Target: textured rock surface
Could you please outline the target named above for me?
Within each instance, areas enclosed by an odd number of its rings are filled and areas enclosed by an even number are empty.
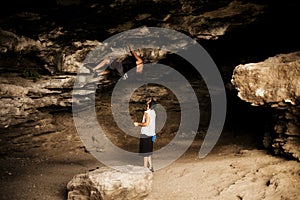
[[[21,123],[29,120],[31,115],[38,113],[40,108],[46,108],[51,106],[64,107],[70,107],[72,102],[71,93],[74,77],[70,76],[52,76],[50,80],[46,78],[40,79],[39,81],[35,82],[19,77],[3,77],[0,82],[0,93],[1,97],[0,102],[0,123],[2,127],[7,127]]]
[[[266,134],[264,140],[264,146],[271,149],[276,154],[284,155],[291,158],[296,159],[300,161],[300,78],[300,51],[288,54],[282,54],[269,58],[264,61],[257,63],[251,63],[237,66],[234,71],[232,78],[232,82],[238,91],[238,95],[241,99],[250,103],[255,106],[262,105],[271,107],[278,110],[278,111],[274,113],[271,125],[271,129]]]
[[[103,167],[90,172],[83,174],[76,175],[67,185],[68,193],[68,200],[79,199],[109,200],[113,199],[120,200],[143,199],[151,192],[152,188],[152,184],[153,174],[147,168],[138,166],[127,165],[125,166],[117,166],[113,168]]]
[[[272,107],[288,105],[295,105],[300,97],[300,51],[288,54],[281,54],[267,59],[261,62],[257,63],[249,63],[244,65],[240,65],[235,68],[233,72],[232,81],[238,91],[238,96],[243,100],[249,102],[253,105],[262,105],[267,104],[272,106]]]

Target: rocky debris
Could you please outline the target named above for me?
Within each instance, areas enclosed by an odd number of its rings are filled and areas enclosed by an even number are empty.
[[[243,100],[250,103],[255,106],[264,106],[278,109],[274,115],[272,125],[272,130],[267,132],[264,141],[264,147],[271,148],[274,153],[284,155],[294,159],[300,160],[300,100],[300,51],[287,54],[280,54],[258,63],[250,63],[237,66],[234,70],[232,78],[232,82],[238,92],[238,96]]]
[[[120,200],[143,199],[151,192],[152,188],[152,183],[153,175],[151,171],[147,168],[143,167],[130,165],[124,166],[115,166],[113,169],[108,167],[102,167],[86,173],[82,174],[75,175],[71,181],[67,184],[68,196],[68,200],[79,199],[111,200],[112,199]]]

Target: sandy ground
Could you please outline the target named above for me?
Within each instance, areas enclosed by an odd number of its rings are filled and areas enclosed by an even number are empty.
[[[178,160],[165,168],[154,171],[153,190],[146,199],[151,200],[164,199],[162,200],[201,199],[273,199],[300,199],[300,164],[295,161],[289,161],[282,158],[272,156],[262,149],[258,149],[249,136],[233,138],[231,134],[223,134],[218,144],[208,156],[202,159],[197,158],[197,153],[199,149],[200,142],[194,142],[191,148]],[[71,180],[74,175],[103,166],[102,164],[89,154],[85,152],[82,146],[64,142],[64,146],[57,143],[56,148],[40,150],[40,147],[31,152],[36,152],[34,156],[21,156],[16,153],[12,155],[0,158],[1,173],[0,198],[3,200],[44,200],[62,200],[67,198],[66,184]],[[155,154],[154,156],[154,167],[155,165]]]

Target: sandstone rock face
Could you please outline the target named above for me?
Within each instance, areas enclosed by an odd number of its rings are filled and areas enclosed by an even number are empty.
[[[300,95],[300,52],[293,52],[295,53],[277,55],[259,63],[251,63],[237,66],[233,72],[232,81],[238,91],[238,95],[241,99],[251,103],[253,105],[260,105],[269,104],[273,107],[280,106],[287,104],[295,105]]]
[[[152,182],[153,174],[147,168],[143,167],[130,165],[124,166],[117,166],[113,168],[103,167],[86,173],[74,176],[72,180],[67,184],[68,194],[68,200],[83,199],[106,200],[112,200],[110,199],[119,200],[143,199],[152,191]]]
[[[233,72],[232,81],[238,92],[238,96],[243,100],[248,102],[255,106],[261,105],[268,107],[276,108],[277,112],[274,114],[274,118],[272,124],[272,130],[267,132],[264,141],[264,147],[271,148],[274,153],[284,155],[294,159],[300,160],[300,96],[300,51],[287,54],[282,54],[269,58],[262,62],[256,63],[251,63],[237,66]]]

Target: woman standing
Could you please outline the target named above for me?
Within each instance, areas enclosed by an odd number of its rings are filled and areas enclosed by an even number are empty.
[[[151,157],[153,150],[153,142],[156,135],[155,132],[155,124],[156,114],[155,110],[153,110],[154,103],[152,99],[146,102],[146,110],[144,113],[142,122],[134,122],[135,127],[136,126],[140,126],[141,128],[140,137],[140,141],[139,152],[144,158],[144,166],[147,167],[153,172],[152,158]]]

